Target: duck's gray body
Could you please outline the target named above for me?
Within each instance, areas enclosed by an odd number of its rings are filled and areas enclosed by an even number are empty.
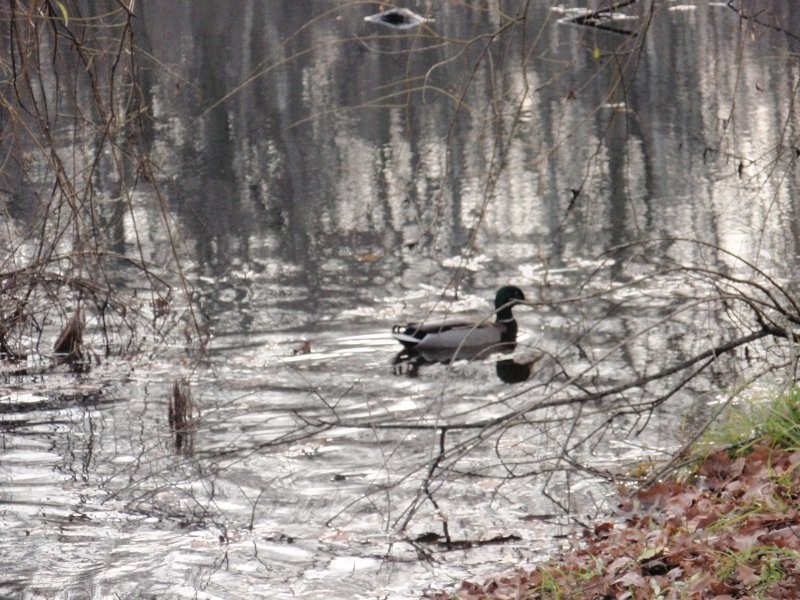
[[[515,342],[517,333],[517,324],[510,309],[518,302],[524,300],[524,294],[515,286],[505,286],[498,291],[495,300],[495,305],[497,317],[496,321],[477,322],[463,319],[446,319],[397,325],[392,330],[393,337],[409,350],[422,351],[455,350],[459,348],[473,351],[477,349],[489,351],[496,345],[500,346]]]
[[[515,320],[506,321],[488,322],[484,324],[476,324],[476,322],[462,319],[443,319],[421,323],[411,323],[404,326],[395,326],[392,330],[393,337],[407,348],[418,350],[431,350],[484,347],[505,342],[512,342],[516,339],[517,325]]]

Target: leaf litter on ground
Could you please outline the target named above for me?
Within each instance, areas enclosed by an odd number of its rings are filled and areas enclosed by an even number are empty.
[[[662,480],[644,489],[630,493],[621,488],[621,501],[615,514],[573,541],[572,547],[531,570],[520,568],[516,572],[493,577],[482,583],[464,581],[456,591],[427,594],[431,600],[488,600],[572,598],[603,599],[649,599],[712,598],[719,600],[768,598],[772,599],[797,598],[800,587],[800,514],[797,507],[800,496],[800,451],[778,449],[760,442],[745,456],[733,456],[726,450],[716,451],[705,458],[690,478]]]

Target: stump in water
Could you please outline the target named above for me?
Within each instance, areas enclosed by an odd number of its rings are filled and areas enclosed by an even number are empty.
[[[82,349],[83,343],[82,335],[83,329],[83,324],[81,316],[81,311],[79,306],[75,311],[72,317],[66,325],[54,345],[53,350],[57,361],[67,363],[74,372],[83,372],[88,370],[88,362],[84,361]]]
[[[182,379],[174,381],[168,408],[168,423],[174,434],[174,445],[176,451],[189,454],[193,451],[194,434],[196,430],[195,407],[190,388],[189,383],[186,379]]]

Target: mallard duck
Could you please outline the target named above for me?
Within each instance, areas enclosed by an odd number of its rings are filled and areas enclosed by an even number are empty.
[[[419,352],[453,351],[460,349],[467,353],[474,355],[476,349],[480,351],[491,351],[493,346],[513,344],[516,340],[517,325],[512,313],[512,307],[525,299],[523,292],[515,286],[504,286],[498,290],[495,298],[496,320],[483,322],[454,318],[397,325],[392,328],[392,334],[405,348]]]

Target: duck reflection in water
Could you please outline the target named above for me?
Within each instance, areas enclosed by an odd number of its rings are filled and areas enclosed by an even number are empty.
[[[495,309],[496,317],[494,322],[485,320],[478,322],[457,318],[442,319],[394,326],[391,334],[405,347],[396,357],[394,362],[396,374],[416,375],[420,366],[427,363],[447,363],[457,359],[473,360],[497,352],[509,353],[515,349],[518,327],[511,308],[525,300],[523,292],[515,286],[504,286],[498,290],[495,299]],[[533,363],[521,364],[510,358],[496,362],[497,375],[503,382],[514,383],[524,381],[529,377]]]

